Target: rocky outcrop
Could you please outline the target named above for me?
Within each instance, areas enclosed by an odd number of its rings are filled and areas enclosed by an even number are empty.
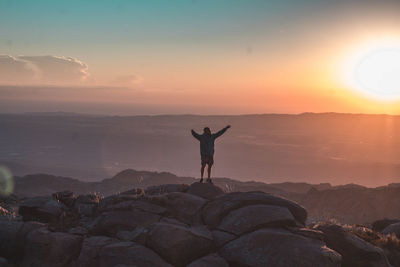
[[[210,201],[204,206],[202,215],[205,223],[210,227],[214,229],[218,226],[224,217],[234,210],[251,205],[268,205],[287,208],[293,216],[296,221],[304,225],[307,218],[307,211],[299,205],[291,201],[261,192],[234,192],[236,193],[225,194]]]
[[[342,267],[367,267],[382,266],[391,267],[382,249],[375,246],[344,230],[341,226],[332,224],[318,224],[314,228],[323,232],[324,234],[324,239],[328,247],[333,249],[342,255]]]
[[[237,239],[226,244],[220,251],[221,255],[233,266],[261,266],[281,267],[292,266],[323,266],[328,267],[332,266],[339,267],[341,262],[341,255],[333,250],[326,247],[322,241],[311,239],[295,234],[283,229],[265,228],[250,233],[242,236]]]
[[[203,198],[209,200],[221,195],[224,194],[223,190],[216,186],[210,183],[205,183],[205,184],[197,182],[192,184],[191,184],[186,192]]]
[[[24,221],[32,221],[47,222],[51,221],[58,220],[64,211],[68,210],[67,206],[56,200],[51,197],[32,197],[34,198],[29,198],[24,201],[19,207],[19,213],[23,218]]]
[[[43,227],[30,232],[27,236],[23,255],[24,255],[21,266],[52,266],[56,267],[61,266],[69,266],[78,256],[81,250],[82,236],[59,232],[51,232]]]
[[[391,224],[382,230],[382,233],[385,234],[395,234],[399,239],[400,237],[400,222],[396,223]]]
[[[0,220],[0,256],[17,266],[90,266],[188,266],[192,267],[209,266],[313,266],[387,266],[387,260],[382,250],[356,237],[344,229],[318,225],[311,229],[304,225],[307,218],[307,211],[296,203],[264,192],[221,193],[220,189],[211,184],[196,183],[190,186],[168,186],[142,190],[136,189],[101,199],[95,195],[76,196],[71,192],[59,192],[50,197],[30,198],[21,203],[23,220]],[[90,209],[81,205],[91,205]],[[42,223],[30,220],[38,220]]]
[[[152,228],[147,237],[146,245],[155,251],[170,263],[176,266],[185,266],[192,261],[213,251],[214,245],[211,233],[204,227],[199,227],[195,228],[191,227],[184,227],[177,225],[165,223],[156,223]]]

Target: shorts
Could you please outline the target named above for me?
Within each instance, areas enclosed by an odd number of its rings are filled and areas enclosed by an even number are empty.
[[[209,166],[213,165],[214,162],[213,157],[212,155],[201,155],[201,165],[205,165],[208,164]]]

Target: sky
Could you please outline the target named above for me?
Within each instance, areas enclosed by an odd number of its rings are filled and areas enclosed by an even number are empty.
[[[58,111],[113,114],[162,114],[166,113],[227,114],[263,113],[339,112],[400,114],[400,56],[400,1],[378,0],[338,0],[334,1],[298,0],[216,0],[169,1],[165,0],[133,1],[126,0],[104,1],[44,1],[0,0],[0,112]]]

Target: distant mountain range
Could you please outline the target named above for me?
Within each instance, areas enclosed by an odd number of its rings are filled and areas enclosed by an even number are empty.
[[[400,116],[326,113],[318,114],[308,113],[296,115],[276,114],[228,116],[169,115],[151,116],[100,116],[58,112],[52,113],[0,114],[0,165],[6,166],[17,176],[41,172],[73,177],[86,181],[99,181],[127,168],[155,171],[167,171],[182,176],[198,176],[200,161],[198,141],[190,135],[191,128],[201,132],[204,126],[210,126],[213,132],[229,124],[233,126],[226,134],[217,140],[213,175],[246,180],[250,179],[270,183],[278,183],[282,181],[341,184],[355,183],[371,187],[400,182]]]
[[[286,198],[297,202],[305,207],[309,213],[310,220],[336,220],[341,223],[360,224],[367,224],[382,218],[400,219],[400,184],[395,184],[373,188],[369,188],[354,184],[333,186],[328,183],[320,184],[296,183],[277,183],[269,184],[250,181],[244,182],[226,178],[215,178],[213,183],[227,192],[242,191],[262,191]],[[21,177],[15,177],[15,193],[19,198],[41,195],[49,195],[58,191],[69,190],[79,194],[98,192],[105,196],[137,188],[143,188],[164,184],[191,184],[197,180],[190,177],[180,177],[167,172],[161,172],[139,171],[128,169],[118,173],[114,177],[97,182],[84,182],[76,179],[43,174],[28,175]]]

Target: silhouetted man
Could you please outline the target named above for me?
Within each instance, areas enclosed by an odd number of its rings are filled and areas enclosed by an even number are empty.
[[[208,177],[207,182],[211,182],[211,169],[214,162],[213,158],[214,152],[214,145],[215,139],[224,134],[226,130],[230,128],[230,124],[224,128],[216,133],[212,134],[210,128],[205,126],[204,131],[201,135],[197,133],[192,129],[191,132],[194,137],[198,140],[200,141],[201,166],[201,178],[200,183],[204,182],[203,181],[204,169],[207,164],[208,166]]]

